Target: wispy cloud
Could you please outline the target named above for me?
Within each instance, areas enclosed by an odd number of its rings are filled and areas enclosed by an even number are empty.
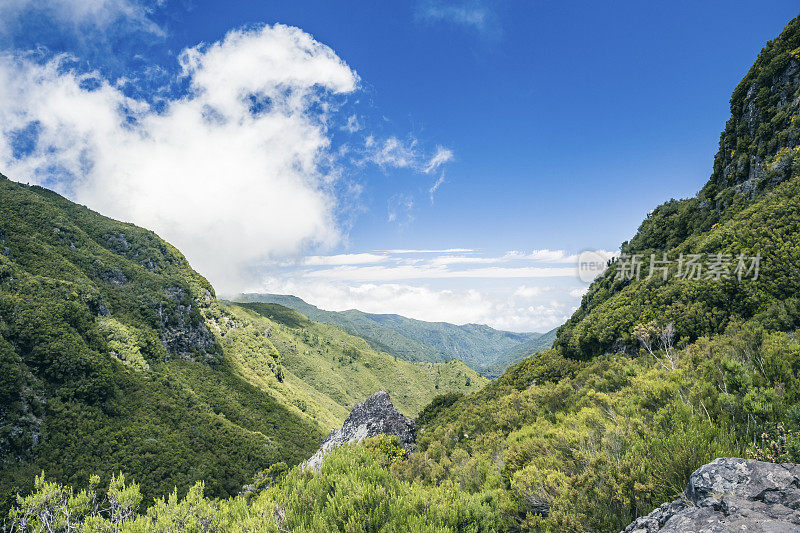
[[[450,253],[467,253],[474,252],[477,250],[465,248],[451,248],[449,249],[396,249],[384,250],[388,253],[399,254],[427,254]]]
[[[443,22],[453,24],[485,34],[497,34],[499,30],[494,11],[484,1],[478,0],[456,1],[430,0],[422,0],[417,4],[416,13],[417,18],[430,22]]]
[[[513,286],[507,294],[491,290],[472,288],[454,289],[398,282],[338,283],[327,280],[296,280],[276,278],[267,279],[260,290],[273,293],[294,294],[321,308],[336,311],[355,309],[375,313],[395,313],[422,320],[433,321],[444,321],[459,324],[473,323],[486,324],[499,329],[518,331],[547,331],[563,323],[570,315],[574,307],[572,302],[541,298],[532,302],[530,297],[515,295]]]
[[[60,26],[61,30],[78,31],[89,29],[96,31],[104,31],[113,25],[126,27],[130,29],[142,31],[158,36],[165,36],[165,30],[152,19],[153,10],[160,2],[148,2],[137,0],[3,0],[0,4],[0,32],[6,33],[14,31],[25,17],[36,17],[40,23],[44,20],[49,20]]]
[[[423,264],[408,264],[393,266],[339,266],[323,271],[313,271],[303,274],[307,277],[321,277],[341,280],[364,281],[380,281],[422,279],[458,279],[473,278],[496,279],[529,278],[573,277],[577,274],[574,267],[500,267],[496,266],[465,269],[452,269]]]
[[[428,160],[424,167],[423,172],[429,174],[435,171],[444,164],[453,160],[454,156],[453,151],[442,146],[437,146],[435,154]]]
[[[429,189],[429,196],[431,204],[435,203],[434,202],[434,196],[435,194],[441,186],[441,185],[445,183],[445,177],[443,171],[438,178],[434,183]]]
[[[387,212],[387,222],[395,223],[402,228],[408,226],[414,219],[413,211],[414,207],[414,201],[412,196],[400,193],[392,196],[388,201]]]
[[[392,167],[397,168],[406,168],[418,165],[419,156],[417,152],[417,140],[413,138],[403,141],[393,135],[381,141],[376,140],[373,136],[368,136],[365,140],[366,161],[370,162],[384,168]]]
[[[270,270],[265,285],[254,290],[295,294],[323,308],[335,310],[354,308],[377,313],[397,313],[424,320],[440,320],[457,323],[484,323],[498,328],[519,331],[544,331],[563,323],[578,305],[586,287],[577,275],[577,254],[563,250],[510,251],[494,255],[467,248],[445,249],[397,249],[310,257],[285,267]]]
[[[341,129],[350,133],[354,133],[359,131],[363,128],[357,115],[353,114],[348,117],[346,124],[341,127]]]
[[[384,262],[390,258],[386,254],[363,253],[354,253],[352,254],[339,254],[327,256],[309,256],[302,259],[301,264],[305,266],[325,266],[348,265],[368,264]]]

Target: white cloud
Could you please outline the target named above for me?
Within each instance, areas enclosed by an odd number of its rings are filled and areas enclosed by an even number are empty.
[[[387,253],[400,254],[420,254],[443,253],[466,253],[475,252],[475,249],[461,248],[451,248],[449,249],[394,249],[386,250]]]
[[[428,174],[433,172],[439,168],[442,165],[453,160],[454,156],[452,150],[445,148],[441,146],[437,146],[436,153],[429,159],[424,168],[423,171]]]
[[[480,33],[482,36],[497,37],[501,32],[497,17],[494,11],[485,0],[419,0],[415,13],[417,18],[431,23],[444,22]]]
[[[373,265],[369,266],[340,266],[328,269],[307,272],[304,276],[311,277],[358,281],[381,281],[419,279],[457,279],[474,278],[497,279],[532,278],[576,277],[575,269],[570,267],[522,267],[514,268],[493,266],[458,270],[427,264],[401,264],[394,266]]]
[[[407,194],[394,194],[388,201],[387,210],[387,221],[395,223],[400,227],[404,227],[413,222],[414,218],[413,214],[414,202],[413,197]]]
[[[352,265],[378,263],[387,261],[389,258],[385,255],[369,253],[355,253],[353,254],[339,254],[327,256],[310,256],[303,258],[301,265],[308,266]]]
[[[397,313],[424,320],[438,320],[456,323],[474,322],[516,331],[546,331],[564,322],[578,305],[585,288],[577,275],[575,254],[562,250],[535,250],[531,252],[510,252],[493,256],[470,249],[399,249],[317,257],[300,264],[300,268],[289,268],[271,271],[265,287],[255,287],[254,290],[295,294],[322,308],[336,310],[354,308],[377,313]]]
[[[350,133],[354,133],[363,129],[363,127],[360,122],[357,115],[353,114],[348,117],[346,124],[341,127],[341,129]]]
[[[86,28],[104,30],[113,24],[122,21],[133,29],[144,31],[159,36],[164,36],[164,30],[151,19],[152,5],[160,2],[146,3],[135,0],[3,0],[0,4],[0,28],[4,31],[16,30],[10,26],[22,16],[35,16],[54,20],[58,22],[62,30],[66,29],[76,31]]]
[[[382,142],[378,142],[372,136],[366,137],[365,146],[368,154],[367,159],[371,162],[381,167],[385,167],[405,168],[415,166],[417,162],[418,155],[416,149],[417,142],[415,138],[407,141],[402,141],[395,136],[391,136]]]
[[[589,288],[588,286],[586,287],[581,287],[573,289],[569,292],[570,296],[577,297],[575,298],[580,298],[588,292]]]
[[[95,74],[81,74],[69,69],[69,60],[61,56],[42,65],[24,56],[0,55],[0,163],[11,178],[53,186],[106,215],[151,228],[185,252],[195,268],[206,275],[223,290],[237,284],[243,269],[266,257],[300,253],[308,245],[334,245],[340,238],[335,215],[337,199],[332,187],[338,178],[327,130],[335,95],[352,93],[358,87],[359,77],[330,49],[297,28],[279,25],[230,32],[222,41],[187,49],[181,55],[181,65],[191,87],[189,94],[167,100],[163,111],[152,110],[147,103],[126,97],[113,83]],[[24,129],[34,132],[32,149],[20,154],[14,140]]]
[[[540,286],[530,286],[522,285],[514,292],[514,296],[516,296],[527,299],[533,298],[542,295],[549,288]]]
[[[554,302],[526,305],[515,300],[497,296],[487,291],[472,289],[457,290],[436,288],[398,283],[379,283],[345,284],[325,282],[299,283],[292,280],[269,279],[261,289],[266,292],[294,294],[323,309],[338,311],[353,309],[374,313],[394,313],[425,321],[444,321],[458,324],[473,323],[486,324],[499,329],[518,331],[546,331],[563,323],[568,317],[572,309],[569,305]]]
[[[439,177],[429,189],[429,196],[431,204],[435,203],[434,202],[434,196],[437,191],[445,181],[444,176],[444,172],[442,172]]]

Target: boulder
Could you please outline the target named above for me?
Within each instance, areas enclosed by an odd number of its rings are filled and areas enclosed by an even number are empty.
[[[324,456],[334,449],[348,443],[357,443],[364,439],[382,434],[393,435],[397,436],[402,447],[408,451],[412,451],[416,436],[416,426],[414,420],[403,415],[394,407],[388,394],[384,391],[379,391],[368,398],[362,403],[355,406],[340,429],[335,429],[325,438],[317,452],[301,466],[305,468],[311,468],[318,471],[321,467]]]
[[[800,532],[800,464],[777,464],[737,458],[719,458],[701,467],[691,475],[687,487],[681,497],[670,503],[666,503],[646,516],[638,518],[625,529],[623,533],[711,533],[736,531],[781,533],[786,532]]]

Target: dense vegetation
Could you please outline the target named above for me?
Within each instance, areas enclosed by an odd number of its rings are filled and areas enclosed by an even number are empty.
[[[354,310],[339,312],[322,310],[295,296],[251,293],[241,295],[238,299],[244,302],[257,302],[279,304],[293,309],[318,322],[334,325],[367,341],[373,349],[391,354],[409,361],[432,362],[462,361],[471,368],[490,378],[496,377],[526,356],[550,348],[555,337],[555,330],[545,333],[516,333],[497,330],[487,326],[475,324],[457,325],[440,322],[426,322],[392,314],[375,314]]]
[[[30,491],[35,475],[44,470],[50,479],[84,488],[95,473],[105,482],[121,470],[137,478],[147,502],[178,487],[181,494],[201,479],[209,496],[224,497],[237,494],[257,471],[278,462],[294,465],[311,455],[330,428],[341,423],[352,405],[380,388],[390,390],[402,410],[413,416],[439,392],[478,390],[486,380],[459,362],[440,365],[408,363],[370,349],[365,342],[331,327],[314,323],[290,309],[273,307],[266,316],[217,301],[209,282],[192,270],[183,255],[151,232],[106,218],[42,188],[21,186],[2,177],[0,181],[0,476],[0,512],[8,511],[16,491]]]
[[[379,390],[388,391],[398,409],[412,418],[438,394],[450,392],[476,392],[486,384],[487,380],[459,361],[444,363],[412,363],[372,349],[365,340],[348,334],[335,327],[314,322],[297,312],[276,304],[234,304],[214,301],[206,312],[211,327],[220,337],[222,345],[243,378],[260,389],[266,390],[281,402],[321,425],[326,431],[339,426],[349,413],[352,406]]]
[[[590,287],[577,312],[559,330],[556,345],[572,358],[588,358],[613,350],[634,348],[637,343],[631,332],[635,323],[657,319],[674,323],[679,338],[687,343],[704,335],[722,333],[731,321],[754,318],[772,328],[787,331],[800,327],[799,282],[800,249],[796,245],[800,219],[797,202],[800,170],[800,82],[800,20],[793,19],[778,38],[768,43],[731,98],[731,117],[723,131],[711,178],[696,198],[669,201],[653,211],[630,241],[622,245],[623,254],[642,254],[649,268],[650,254],[676,259],[682,254],[762,255],[760,280],[679,280],[674,276],[678,265],[672,264],[668,281],[659,276],[638,280],[618,279],[619,262]]]
[[[277,461],[298,462],[314,451],[324,431],[319,426],[296,415],[285,406],[229,371],[230,361],[205,323],[202,309],[213,301],[213,288],[192,270],[181,254],[150,231],[108,219],[44,189],[19,185],[2,178],[0,182],[0,339],[0,481],[1,509],[8,509],[16,490],[30,490],[34,475],[45,469],[50,478],[84,487],[93,473],[108,478],[118,470],[135,474],[148,498],[206,479],[207,492],[217,496],[235,495],[256,470]]]
[[[19,498],[10,518],[15,527],[34,529],[44,520],[68,522],[93,530],[399,531],[619,531],[635,517],[680,494],[692,470],[718,456],[746,456],[774,462],[800,462],[800,363],[798,280],[800,220],[799,132],[795,130],[800,103],[800,19],[795,19],[766,47],[731,99],[732,117],[722,135],[712,177],[696,198],[665,203],[651,214],[622,252],[649,254],[762,254],[761,275],[756,279],[688,279],[673,275],[634,279],[619,277],[619,261],[593,284],[575,315],[559,331],[554,347],[522,361],[476,393],[465,395],[452,391],[434,398],[418,417],[420,431],[416,452],[407,456],[393,439],[382,437],[336,451],[326,459],[319,474],[274,464],[257,475],[248,493],[229,499],[206,499],[199,484],[183,499],[171,495],[145,510],[135,486],[116,476],[102,492],[96,479],[78,484],[90,489],[79,493],[39,477],[34,494]],[[280,308],[211,305],[211,323],[219,326],[227,314],[268,319],[281,334],[301,335],[311,326]],[[144,343],[117,358],[132,374],[157,363]],[[126,331],[113,322],[97,321],[109,344],[128,346]],[[21,418],[34,425],[39,407],[34,398],[16,403]],[[10,341],[0,345],[6,366],[16,369],[19,350]],[[13,373],[5,389],[14,398],[25,396],[17,382],[27,377]],[[86,391],[95,391],[93,375],[85,380]],[[63,394],[88,394],[69,386]]]

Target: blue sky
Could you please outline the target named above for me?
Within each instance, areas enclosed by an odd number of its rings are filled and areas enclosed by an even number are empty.
[[[181,248],[222,293],[252,290],[294,293],[325,308],[396,312],[423,319],[486,323],[507,329],[543,331],[561,323],[577,305],[585,286],[572,273],[575,253],[587,249],[616,250],[635,230],[648,211],[668,198],[694,195],[709,176],[719,134],[727,120],[729,95],[761,49],[797,12],[796,2],[439,2],[246,2],[103,0],[9,0],[0,6],[0,171],[19,181],[42,183],[105,214],[151,228]]]

